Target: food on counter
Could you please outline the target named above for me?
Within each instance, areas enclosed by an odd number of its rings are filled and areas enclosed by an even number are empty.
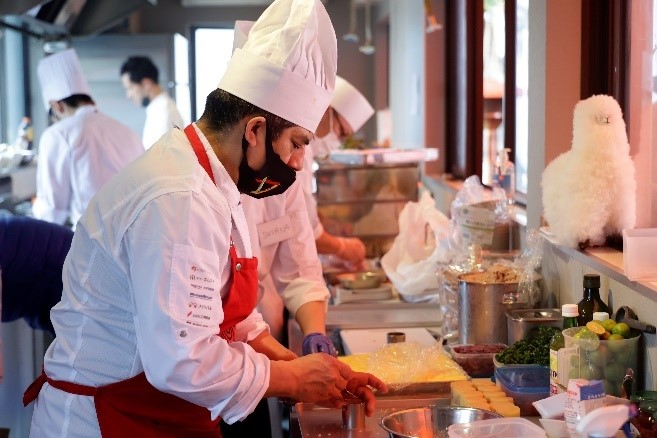
[[[472,377],[489,377],[493,375],[494,369],[493,359],[495,354],[503,351],[508,348],[506,344],[456,344],[451,346],[451,350],[452,358]],[[489,380],[492,385],[494,383]]]
[[[505,416],[520,416],[520,408],[514,404],[513,398],[509,397],[492,382],[488,380],[491,385],[479,383],[481,390],[477,389],[473,386],[459,385],[451,385],[451,406],[462,406],[487,410],[491,410]]]
[[[495,355],[496,361],[504,365],[515,364],[531,364],[549,366],[549,347],[551,339],[555,332],[560,330],[553,327],[546,326],[542,326],[530,337],[516,342],[507,349]]]
[[[512,283],[518,283],[520,280],[520,272],[514,267],[508,265],[498,264],[493,264],[484,271],[480,272],[473,272],[460,275],[459,279],[469,283],[489,284]]]
[[[371,353],[342,356],[338,358],[356,371],[372,373],[390,386],[430,382],[448,382],[466,380],[468,376],[444,351],[441,345],[425,346],[416,342],[403,342],[386,345]]]
[[[491,402],[490,407],[491,410],[505,417],[520,417],[520,407],[512,403],[506,402]]]

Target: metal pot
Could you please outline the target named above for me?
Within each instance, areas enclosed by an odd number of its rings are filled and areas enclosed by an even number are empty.
[[[390,438],[435,438],[448,437],[447,428],[453,424],[469,423],[474,421],[502,417],[498,414],[487,410],[462,407],[444,407],[428,406],[430,407],[408,409],[392,413],[385,416],[380,420],[380,426],[388,432]]]
[[[510,310],[528,308],[529,302],[517,301],[518,283],[472,283],[459,279],[459,293],[458,300],[459,316],[458,321],[459,343],[467,344],[508,343],[506,312]],[[538,281],[541,276],[537,275],[534,281]]]

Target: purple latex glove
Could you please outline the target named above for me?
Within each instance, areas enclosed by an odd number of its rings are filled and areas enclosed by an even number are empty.
[[[316,353],[320,352],[328,354],[334,357],[337,357],[337,351],[334,346],[331,340],[326,336],[320,333],[312,333],[305,336],[302,345],[302,355],[307,355],[312,353]]]

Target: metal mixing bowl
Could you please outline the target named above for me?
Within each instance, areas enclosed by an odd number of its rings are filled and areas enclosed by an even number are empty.
[[[365,271],[363,272],[345,273],[338,275],[338,279],[343,287],[350,289],[370,289],[379,287],[385,278],[385,274],[373,271]]]
[[[416,408],[403,410],[384,416],[380,421],[380,426],[388,432],[390,438],[439,438],[448,437],[447,429],[452,424],[459,424],[494,418],[501,418],[501,415],[486,410],[462,407],[444,407],[430,406],[423,408]]]

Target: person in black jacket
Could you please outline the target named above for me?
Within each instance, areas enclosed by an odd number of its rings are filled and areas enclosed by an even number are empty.
[[[22,317],[33,328],[47,331],[54,335],[54,331],[50,318],[50,310],[62,297],[62,268],[73,238],[73,231],[60,225],[28,217],[10,216],[0,218],[1,318],[0,322],[10,322]]]

